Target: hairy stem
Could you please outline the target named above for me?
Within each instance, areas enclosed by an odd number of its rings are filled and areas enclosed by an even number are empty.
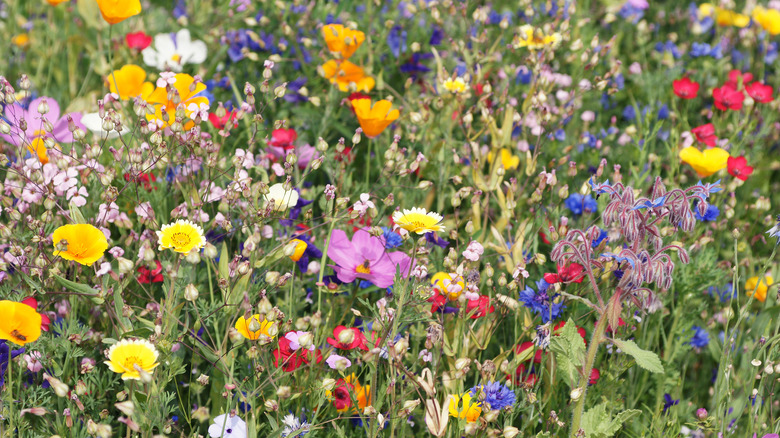
[[[572,420],[570,433],[572,438],[576,437],[579,430],[584,409],[588,382],[590,378],[598,349],[607,327],[608,311],[601,313],[591,338],[586,357],[586,361],[583,368],[584,373],[580,377],[578,388],[582,388],[582,393],[577,401]]]

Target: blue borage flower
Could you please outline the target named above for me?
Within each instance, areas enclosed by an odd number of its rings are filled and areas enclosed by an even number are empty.
[[[525,307],[533,312],[541,315],[543,323],[547,323],[560,317],[565,306],[563,302],[554,302],[558,294],[548,295],[549,283],[543,279],[536,281],[537,291],[535,291],[528,286],[523,290],[519,292],[519,301],[523,302]]]
[[[663,412],[666,413],[669,408],[678,404],[679,403],[679,399],[673,399],[670,394],[666,393],[664,395],[664,403]]]
[[[647,199],[639,201],[637,206],[633,207],[632,210],[637,210],[647,208],[651,208],[649,209],[661,207],[665,203],[667,196],[665,195],[655,199],[655,200],[651,201]]]
[[[564,203],[574,216],[579,216],[585,213],[589,214],[598,211],[598,205],[595,199],[589,195],[583,195],[578,193],[574,193],[569,196]]]
[[[484,396],[484,403],[488,405],[491,410],[501,410],[514,405],[516,401],[516,396],[515,392],[498,382],[493,381],[485,385],[478,385],[470,389],[470,394],[473,399],[477,398],[481,392]]]
[[[629,258],[616,255],[617,254],[609,253],[603,253],[599,255],[602,257],[609,258],[613,259],[619,263],[625,262],[631,265],[633,270],[634,269],[636,268],[635,264],[633,260]]]
[[[690,340],[685,343],[694,348],[700,349],[706,347],[709,343],[710,340],[708,332],[704,328],[693,325],[692,329],[694,333]]]
[[[599,234],[597,238],[592,241],[591,246],[593,248],[597,248],[604,240],[609,241],[608,234],[605,230],[596,228],[599,230]]]

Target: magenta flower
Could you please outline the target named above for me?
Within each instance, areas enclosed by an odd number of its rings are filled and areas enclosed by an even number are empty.
[[[70,113],[60,117],[60,108],[57,102],[52,98],[41,97],[32,101],[26,111],[20,104],[16,103],[5,107],[4,115],[11,125],[11,131],[8,135],[0,134],[4,140],[18,147],[22,145],[30,145],[35,138],[50,136],[58,143],[71,143],[75,140],[69,129],[67,115],[70,115],[75,125],[83,130],[87,130],[81,123],[81,113]],[[45,98],[50,110],[42,116],[38,111],[39,106]],[[53,128],[50,134],[44,131],[43,117],[49,121]],[[23,119],[26,123],[26,129],[22,130],[20,126]]]
[[[373,236],[365,229],[359,229],[353,236],[351,242],[343,230],[334,230],[331,236],[330,246],[328,248],[328,255],[337,265],[331,265],[334,269],[339,280],[345,283],[353,282],[357,278],[369,281],[378,287],[383,288],[390,287],[393,283],[396,272],[396,268],[400,268],[401,275],[406,278],[410,270],[411,258],[400,251],[392,252],[387,252],[382,238]]]

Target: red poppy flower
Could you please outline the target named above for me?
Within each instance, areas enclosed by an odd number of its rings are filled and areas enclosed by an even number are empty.
[[[674,94],[681,98],[686,99],[692,99],[696,98],[700,87],[699,83],[692,81],[687,77],[683,77],[682,79],[676,80],[673,81],[673,88]]]
[[[769,85],[763,84],[758,82],[754,82],[750,84],[745,86],[745,90],[748,94],[754,101],[762,103],[767,103],[773,101],[773,87]]]
[[[691,131],[696,137],[698,141],[703,143],[710,147],[714,147],[718,139],[715,134],[715,129],[713,123],[709,123],[692,129]]]
[[[534,347],[534,342],[526,341],[515,347],[515,351],[518,356],[528,349]],[[540,364],[542,361],[542,357],[544,353],[543,350],[540,349],[535,351],[533,359],[533,363]]]
[[[577,263],[571,263],[569,266],[557,265],[557,274],[549,273],[544,274],[544,279],[548,284],[563,283],[581,283],[584,277],[583,270],[584,270],[583,266]]]
[[[351,406],[351,399],[349,390],[345,384],[334,388],[332,393],[333,397],[333,404],[336,409],[341,411],[347,409]]]
[[[745,182],[753,172],[754,168],[748,165],[747,164],[747,160],[743,155],[739,157],[729,157],[727,161],[727,169],[730,174],[735,177]]]
[[[278,348],[272,351],[272,355],[274,356],[274,364],[277,368],[281,366],[285,372],[291,372],[310,362],[312,352],[304,348],[297,350],[293,350],[290,346],[290,342],[287,338],[283,336],[279,338]],[[316,351],[314,355],[317,364],[323,360],[320,351]]]
[[[485,316],[490,313],[494,313],[494,306],[490,305],[490,298],[484,295],[475,300],[468,300],[467,307],[467,314],[469,314],[476,309],[477,309],[475,313],[469,319],[476,319]]]
[[[40,313],[42,318],[41,325],[41,331],[49,331],[49,326],[51,322],[49,317],[45,313]],[[33,297],[28,297],[20,302],[32,308],[37,311],[38,304],[37,300]]]
[[[297,139],[297,134],[295,130],[291,128],[287,129],[276,129],[272,131],[271,140],[267,143],[271,146],[276,147],[280,147],[284,149],[290,149],[294,148],[294,143]]]
[[[138,268],[137,270],[139,274],[138,278],[138,282],[142,284],[158,283],[163,281],[162,269],[162,265],[159,261],[155,261],[157,267],[153,270],[150,270],[147,266],[143,265]]]
[[[729,84],[726,84],[719,88],[715,88],[713,91],[713,97],[716,108],[723,110],[742,110],[743,102],[745,97],[742,91],[737,90],[737,89]]]
[[[729,72],[728,79],[725,84],[731,86],[736,90],[739,86],[740,79],[741,77],[743,86],[748,83],[752,81],[754,77],[751,73],[747,72],[743,73],[738,70],[733,70]]]
[[[600,372],[597,368],[593,368],[589,379],[589,384],[591,385],[595,385],[598,381],[600,377]]]
[[[334,328],[333,332],[334,338],[327,338],[327,342],[331,345],[339,349],[346,350],[351,350],[357,348],[368,352],[365,335],[357,328],[349,328],[341,325]]]
[[[619,317],[618,320],[618,327],[622,327],[626,325],[625,321],[623,319]],[[609,324],[606,329],[607,333],[613,334],[613,330],[611,326]],[[598,322],[594,322],[594,326],[596,326]]]
[[[124,177],[126,181],[131,182],[142,183],[147,191],[151,191],[156,188],[151,185],[151,183],[156,182],[156,178],[154,174],[150,173],[139,173],[137,177],[133,177],[130,173],[125,173]]]
[[[435,295],[427,300],[432,304],[431,309],[431,313],[436,313],[442,308],[443,308],[447,300],[446,298],[437,291]]]
[[[153,38],[142,31],[126,34],[125,40],[129,48],[135,49],[140,51],[145,49],[151,45]]]
[[[209,120],[216,130],[223,130],[228,121],[235,121],[237,116],[237,111],[231,111],[226,113],[223,117],[219,117],[216,113],[209,113]]]
[[[522,383],[524,383],[529,386],[534,386],[538,380],[535,373],[531,372],[530,374],[526,375],[527,369],[524,363],[520,363],[516,369],[514,377],[508,374],[506,378],[508,380],[513,380],[515,385]]]

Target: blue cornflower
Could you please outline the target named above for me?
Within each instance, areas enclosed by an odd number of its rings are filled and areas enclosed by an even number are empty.
[[[712,221],[716,220],[719,215],[720,211],[715,205],[709,204],[705,213],[703,216],[699,213],[698,209],[695,209],[695,216],[697,220],[702,221]]]
[[[488,405],[491,410],[501,410],[508,407],[512,407],[516,401],[516,396],[515,392],[498,382],[491,382],[485,385],[479,385],[472,388],[471,387],[470,394],[472,398],[476,398],[480,391],[484,394],[484,402]]]
[[[406,43],[407,39],[407,32],[399,25],[395,25],[389,32],[387,38],[387,43],[391,50],[391,53],[397,58],[399,58],[401,54],[406,52],[407,47]]]
[[[177,0],[177,1],[174,8],[172,12],[174,17],[174,18],[179,19],[183,17],[187,17],[187,8],[186,1],[184,0]]]
[[[595,199],[590,195],[584,195],[577,193],[575,193],[570,195],[568,199],[565,200],[565,205],[571,212],[575,216],[579,216],[585,213],[589,214],[597,211],[598,205]]]
[[[525,66],[522,66],[517,69],[515,80],[515,84],[529,84],[533,76],[533,72]]]
[[[562,129],[557,129],[554,134],[554,138],[558,141],[565,141],[566,139],[566,132]]]
[[[707,346],[710,340],[708,332],[704,328],[697,326],[692,327],[694,334],[688,343],[691,347],[699,349]]]
[[[523,290],[519,292],[519,301],[523,302],[524,306],[533,312],[541,315],[543,323],[547,323],[560,317],[565,306],[562,302],[553,302],[557,294],[550,296],[548,293],[549,283],[543,279],[536,282],[537,288],[536,292],[528,286]]]
[[[638,23],[638,21],[642,19],[644,15],[644,9],[635,7],[630,1],[624,4],[621,8],[619,12],[620,16],[625,19],[630,20],[634,24]]]
[[[668,118],[669,116],[669,110],[667,105],[663,104],[659,109],[658,111],[657,118],[660,120],[664,120]]]
[[[385,243],[385,249],[392,249],[398,247],[402,245],[403,241],[402,237],[398,234],[394,232],[390,228],[386,227],[381,227],[383,231],[383,236]]]

